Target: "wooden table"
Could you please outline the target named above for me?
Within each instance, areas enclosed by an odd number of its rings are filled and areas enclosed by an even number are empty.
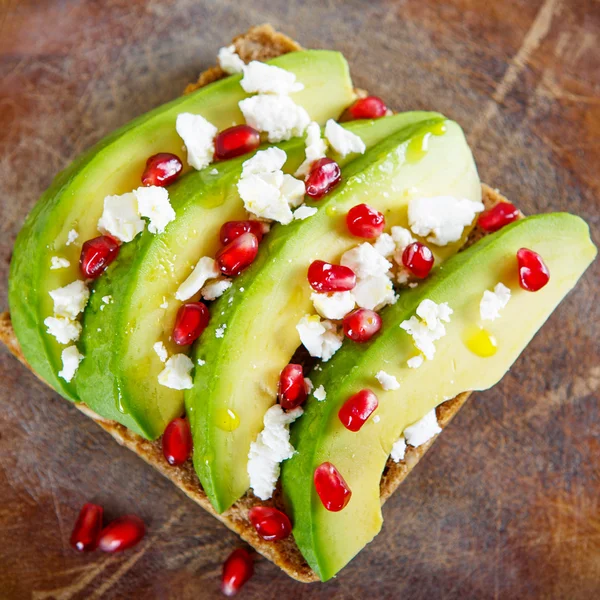
[[[0,0],[0,200],[2,207],[0,246],[0,308],[6,308],[6,285],[11,248],[25,214],[58,170],[113,128],[177,95],[200,70],[213,63],[218,47],[253,24],[269,21],[307,46],[340,49],[349,60],[356,84],[384,97],[395,109],[436,109],[458,120],[468,133],[484,181],[497,186],[527,213],[568,209],[589,221],[598,244],[600,229],[600,4],[593,0],[435,0],[377,1],[203,0]],[[338,578],[325,585],[299,585],[263,559],[242,598],[554,598],[587,599],[600,596],[600,412],[598,400],[600,385],[600,261],[596,262],[498,387],[474,397],[386,507],[384,532]],[[240,541],[85,417],[35,379],[2,348],[0,352],[0,597],[10,599],[140,598],[195,599],[217,597],[221,562]],[[135,511],[149,523],[149,537],[135,550],[119,555],[78,555],[68,547],[68,537],[79,507],[89,499],[104,504],[109,517]]]

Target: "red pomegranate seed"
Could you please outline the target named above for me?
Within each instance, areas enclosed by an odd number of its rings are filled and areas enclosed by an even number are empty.
[[[341,171],[339,165],[333,160],[329,158],[322,158],[315,161],[305,182],[306,188],[306,194],[314,200],[320,199],[332,190],[336,186],[341,182]]]
[[[381,98],[374,96],[369,96],[358,100],[352,105],[348,109],[349,116],[353,119],[375,119],[385,116],[388,108]]]
[[[314,482],[315,488],[324,507],[331,512],[339,512],[347,505],[350,500],[352,493],[344,479],[334,465],[328,462],[324,462],[315,469],[314,476]]]
[[[167,186],[175,181],[181,173],[183,167],[182,162],[177,155],[169,153],[159,153],[152,156],[147,160],[146,167],[142,176],[141,181],[144,186],[159,186],[163,187]]]
[[[215,139],[215,158],[221,160],[233,158],[250,152],[256,149],[260,144],[260,134],[256,129],[244,124],[231,127],[219,133]]]
[[[288,364],[282,371],[280,375],[278,393],[279,403],[284,409],[289,410],[293,409],[303,404],[307,397],[307,392],[304,380],[303,369],[301,365],[297,364]]]
[[[87,241],[83,244],[80,259],[80,270],[84,277],[90,279],[97,279],[113,261],[117,258],[120,248],[120,244],[118,240],[108,235],[103,235]]]
[[[234,596],[248,580],[252,577],[254,570],[253,559],[247,550],[240,548],[232,552],[223,565],[221,589],[223,594],[227,596]]]
[[[348,229],[352,235],[363,238],[369,239],[378,237],[382,233],[385,226],[385,219],[383,214],[365,204],[360,204],[350,209],[346,217],[346,221]]]
[[[404,249],[402,256],[402,264],[416,277],[420,279],[426,278],[429,274],[434,264],[434,258],[430,248],[419,242],[413,242]]]
[[[519,282],[521,287],[527,291],[536,292],[542,288],[548,283],[550,276],[550,272],[540,255],[533,251],[522,247],[517,253],[517,258],[519,273]]]
[[[259,243],[261,241],[265,231],[263,223],[259,221],[249,220],[243,221],[230,221],[223,224],[220,230],[220,240],[223,245],[225,245],[237,238],[243,233],[251,233],[255,235]]]
[[[70,538],[70,545],[79,552],[88,551],[96,550],[99,535],[102,529],[103,509],[101,506],[91,503],[86,503],[82,508],[77,519]]]
[[[484,212],[479,216],[478,225],[487,232],[494,232],[517,219],[519,215],[518,209],[512,204],[508,202],[501,202],[490,209]]]
[[[378,313],[372,310],[360,308],[346,315],[343,320],[343,325],[345,336],[359,343],[363,343],[369,341],[381,328],[382,324],[382,320]]]
[[[219,250],[215,258],[222,273],[229,276],[234,276],[238,275],[254,261],[257,255],[259,242],[256,236],[252,233],[243,233]]]
[[[261,506],[255,506],[249,512],[249,518],[252,524],[261,538],[267,541],[276,541],[288,537],[291,532],[292,528],[290,520],[286,514],[276,508]]]
[[[172,336],[173,341],[178,345],[182,346],[189,345],[199,338],[208,325],[210,318],[210,314],[206,305],[201,302],[190,302],[182,305],[178,311],[176,318]]]
[[[189,422],[183,418],[175,418],[169,423],[164,432],[162,440],[162,447],[165,458],[170,465],[180,465],[187,461],[192,452],[192,437]]]
[[[141,541],[145,534],[145,526],[142,520],[138,517],[134,515],[125,515],[114,520],[101,531],[97,546],[102,550],[111,553],[123,551],[133,547]]]
[[[343,425],[349,430],[355,432],[359,431],[370,416],[378,406],[378,400],[376,395],[369,389],[364,389],[349,398],[339,410],[338,416]]]
[[[348,267],[339,265],[335,265],[319,260],[314,260],[309,267],[307,277],[311,286],[315,291],[323,293],[330,292],[339,292],[352,290],[356,284],[356,274]]]

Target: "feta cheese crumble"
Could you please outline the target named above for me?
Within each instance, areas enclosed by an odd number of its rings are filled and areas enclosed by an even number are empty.
[[[423,364],[424,360],[423,356],[422,355],[418,355],[409,359],[407,362],[408,367],[414,369],[418,368]]]
[[[287,156],[286,152],[276,147],[271,147],[267,149],[259,151],[251,158],[245,161],[242,165],[242,178],[254,174],[272,173],[281,170],[287,160]]]
[[[62,378],[67,382],[71,381],[79,367],[80,362],[83,360],[84,356],[80,354],[76,346],[72,345],[62,351],[61,356],[63,367],[61,371],[59,371],[58,376]]]
[[[307,393],[307,394],[311,394],[314,388],[314,386],[311,380],[308,377],[304,378],[304,380]]]
[[[148,186],[146,187],[140,187],[133,192],[137,198],[138,204],[138,210],[140,215],[149,219],[148,229],[152,234],[163,233],[166,226],[175,219],[175,212],[171,205],[168,192],[164,187],[154,186]]]
[[[357,135],[347,130],[332,119],[328,119],[325,128],[325,136],[333,149],[343,157],[351,153],[357,153],[364,154],[366,147],[362,139]]]
[[[321,130],[318,124],[313,121],[308,125],[306,133],[306,150],[305,159],[295,173],[295,177],[305,177],[309,174],[312,164],[316,161],[326,156],[327,144],[321,137]]]
[[[47,333],[51,335],[61,344],[67,344],[78,340],[81,334],[82,328],[80,323],[64,317],[48,317],[44,320],[44,324],[47,328]]]
[[[365,242],[347,251],[342,255],[340,263],[344,266],[349,267],[355,274],[358,278],[375,277],[384,275],[392,268],[392,264],[369,243]]]
[[[480,302],[480,315],[482,320],[488,320],[493,321],[500,316],[500,310],[506,307],[511,297],[511,292],[509,288],[500,282],[495,286],[494,291],[485,290]]]
[[[218,338],[223,338],[224,336],[227,325],[225,324],[223,324],[223,325],[215,330],[215,337]]]
[[[391,451],[390,457],[391,457],[393,461],[397,463],[404,459],[406,450],[406,439],[402,436],[393,444]]]
[[[418,447],[422,445],[438,434],[443,430],[438,425],[435,408],[417,422],[406,428],[403,434],[408,444],[414,447]]]
[[[189,276],[179,287],[175,295],[176,299],[182,301],[186,301],[200,291],[205,284],[207,280],[219,277],[220,271],[215,260],[209,257],[202,257],[198,262]]]
[[[343,292],[323,293],[311,292],[311,300],[317,312],[323,317],[327,319],[337,320],[342,319],[355,307],[355,299],[350,291]]]
[[[313,395],[317,401],[323,401],[325,400],[327,395],[323,385],[321,385],[314,391]]]
[[[200,115],[188,113],[182,113],[177,116],[176,123],[176,130],[178,134],[184,142],[187,152],[187,162],[194,168],[198,170],[202,169],[212,162],[214,154],[214,139],[218,131],[216,127]]]
[[[49,293],[53,300],[54,304],[54,312],[56,316],[65,317],[69,319],[75,319],[84,309],[88,301],[90,293],[85,283],[79,279],[65,286],[51,291]]]
[[[382,388],[386,391],[391,391],[396,390],[400,388],[400,384],[395,376],[389,374],[383,370],[380,370],[375,376]]]
[[[274,94],[285,95],[300,91],[305,88],[302,83],[296,81],[296,74],[276,66],[257,61],[252,61],[243,67],[244,76],[240,82],[240,84],[245,91],[250,94],[256,93],[263,94]]]
[[[74,243],[75,243],[79,236],[78,232],[74,229],[72,229],[68,232],[67,236],[67,240],[66,245],[68,246]]]
[[[385,275],[379,275],[377,276],[371,276],[363,278],[359,278],[354,288],[350,293],[353,297],[359,307],[377,311],[389,304],[393,304],[397,301],[397,297],[394,291],[393,284],[389,277]]]
[[[305,205],[302,205],[293,212],[293,216],[294,220],[303,220],[312,216],[316,214],[319,210],[315,207],[309,207]]]
[[[50,269],[52,270],[56,270],[64,268],[68,268],[70,265],[70,261],[64,258],[56,256],[52,256],[54,257],[51,257],[51,264]]]
[[[233,44],[227,47],[222,47],[218,52],[218,62],[223,71],[229,74],[234,74],[241,73],[246,65],[236,52],[235,46]]]
[[[384,257],[387,258],[393,255],[396,250],[396,245],[391,235],[386,233],[382,233],[377,239],[373,246],[376,251]]]
[[[107,196],[104,200],[104,206],[102,215],[98,222],[97,227],[100,232],[104,234],[109,234],[122,242],[130,242],[140,233],[144,230],[146,224],[144,220],[140,218],[137,199],[133,191],[120,195]]]
[[[154,343],[153,348],[154,350],[161,362],[165,363],[167,361],[168,357],[168,353],[162,341],[161,341]]]
[[[104,304],[110,304],[113,302],[113,298],[112,295],[106,295],[101,298],[101,299]]]
[[[190,358],[184,354],[179,353],[172,356],[166,361],[165,367],[158,376],[158,381],[160,385],[177,390],[191,389],[193,385],[191,374],[193,368],[193,364]]]
[[[232,284],[231,280],[226,278],[222,278],[206,284],[201,290],[201,295],[204,299],[208,301],[212,301],[216,299],[222,295],[226,290],[230,288]]]
[[[435,352],[435,347],[434,342],[446,335],[446,330],[443,322],[450,323],[450,316],[453,312],[446,302],[438,304],[428,299],[424,299],[419,305],[416,311],[416,315],[401,323],[400,327],[413,337],[414,344],[424,355],[429,360],[433,359]]]
[[[301,343],[305,346],[311,356],[319,358],[324,362],[328,361],[342,345],[343,335],[337,331],[335,324],[327,320],[321,320],[318,315],[307,315],[299,321],[296,327],[299,334]]]

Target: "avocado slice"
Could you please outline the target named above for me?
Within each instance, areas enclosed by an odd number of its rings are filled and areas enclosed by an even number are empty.
[[[101,415],[119,422],[147,438],[153,439],[160,435],[169,421],[184,411],[184,393],[158,384],[158,374],[165,368],[152,347],[158,341],[162,341],[170,354],[186,352],[186,348],[179,347],[169,341],[177,311],[182,303],[175,298],[175,292],[201,256],[214,256],[219,247],[218,231],[223,222],[247,218],[236,186],[243,164],[252,155],[246,155],[237,159],[216,164],[215,168],[191,173],[169,188],[171,202],[177,217],[162,234],[155,235],[145,232],[123,247],[118,258],[96,282],[83,319],[84,326],[80,346],[85,357],[75,377],[76,390],[80,400]],[[409,122],[441,117],[436,113],[417,112],[371,121],[359,121],[346,124],[347,128],[360,136],[368,147],[373,146],[387,135],[401,129]],[[285,171],[293,173],[304,158],[305,143],[303,139],[297,138],[279,145],[288,155]],[[107,297],[113,299],[108,305],[101,299]],[[344,162],[352,160],[351,154]]]
[[[103,209],[104,196],[128,192],[140,185],[140,178],[148,157],[159,152],[171,152],[181,156],[182,142],[175,130],[176,116],[183,112],[201,114],[220,130],[244,121],[237,103],[247,96],[239,84],[242,75],[235,75],[216,82],[162,106],[136,119],[104,139],[76,160],[58,176],[30,213],[18,237],[14,248],[9,285],[9,301],[14,329],[26,358],[37,374],[68,399],[77,400],[76,388],[56,375],[61,368],[61,353],[64,348],[45,332],[44,319],[54,313],[49,291],[68,284],[80,277],[78,262],[82,243],[98,235],[97,223]],[[354,94],[347,64],[340,52],[313,50],[286,54],[268,62],[294,73],[306,88],[292,95],[294,101],[305,108],[313,120],[323,124],[328,118],[336,118],[353,100]],[[50,271],[51,256],[59,256],[70,261],[70,267]],[[74,229],[79,233],[78,243],[67,245],[69,232]]]
[[[316,259],[338,263],[342,253],[361,242],[348,233],[344,216],[352,206],[364,202],[383,212],[389,225],[407,225],[407,205],[412,193],[429,196],[449,194],[474,200],[480,200],[481,188],[471,153],[459,125],[441,118],[409,124],[384,140],[342,170],[342,183],[320,202],[311,203],[319,212],[305,221],[296,221],[284,227],[275,226],[264,242],[254,263],[213,306],[211,323],[195,347],[194,362],[200,359],[206,363],[195,368],[193,389],[186,391],[186,405],[194,440],[194,465],[209,499],[218,513],[225,510],[248,490],[247,458],[250,446],[262,429],[264,414],[276,400],[279,375],[300,344],[295,326],[305,314],[313,312],[306,272],[311,262]],[[437,250],[439,260],[455,252],[462,241]]]
[[[590,239],[588,226],[578,217],[562,213],[532,217],[519,221],[480,241],[434,270],[430,278],[415,289],[402,292],[397,304],[382,310],[383,327],[380,334],[366,345],[346,343],[329,362],[312,375],[314,386],[323,385],[328,395],[323,403],[310,398],[303,415],[292,427],[291,441],[298,453],[282,465],[282,488],[292,521],[294,537],[304,557],[322,580],[330,579],[359,552],[380,530],[382,522],[379,487],[382,473],[393,444],[403,431],[441,403],[467,390],[484,390],[495,384],[510,367],[536,332],[594,259],[597,251]],[[416,354],[411,338],[399,325],[413,316],[423,299],[447,303],[454,310],[445,336],[436,342],[435,357],[416,369],[409,369],[405,361]],[[479,304],[484,290],[492,290],[499,281],[510,288],[512,297],[497,320],[485,322],[484,328],[497,340],[497,353],[487,357],[469,350],[470,340],[480,326]],[[327,512],[316,493],[313,482],[314,468],[326,461],[334,464],[353,492],[349,504],[339,512]],[[364,388],[372,389],[379,398],[378,423],[369,418],[355,434],[344,427],[338,417],[339,409],[349,397]],[[550,270],[550,282],[536,294],[522,290],[518,282],[516,251],[525,246],[540,254]],[[395,376],[401,385],[396,391],[383,391],[374,376],[381,369]]]

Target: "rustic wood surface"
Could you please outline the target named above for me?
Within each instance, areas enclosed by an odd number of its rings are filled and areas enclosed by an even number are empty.
[[[253,24],[268,21],[306,46],[340,49],[349,60],[356,84],[384,97],[395,109],[436,109],[458,120],[468,133],[483,178],[518,203],[526,213],[568,209],[589,221],[597,244],[600,240],[600,3],[596,0],[407,0],[403,1],[177,0],[0,0],[0,310],[7,308],[6,285],[11,248],[23,218],[55,173],[85,148],[123,122],[175,96],[201,70],[212,64],[218,47]],[[306,585],[294,582],[267,561],[258,561],[255,578],[245,587],[243,598],[508,598],[589,599],[600,595],[600,413],[598,400],[600,388],[600,261],[596,261],[574,292],[563,303],[500,385],[488,392],[475,395],[384,509],[385,525],[380,537],[331,583]],[[66,402],[40,383],[2,348],[0,358],[0,598],[47,600],[122,598],[192,599],[217,597],[221,561],[240,543],[236,537]],[[120,555],[76,555],[67,543],[78,508],[87,500],[102,502],[109,517],[134,511],[149,523],[149,536],[137,549]]]

